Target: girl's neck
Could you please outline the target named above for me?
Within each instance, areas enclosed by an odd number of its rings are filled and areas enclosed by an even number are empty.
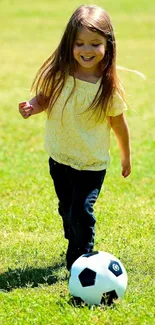
[[[93,72],[88,70],[90,69],[85,70],[85,71],[81,69],[79,71],[79,69],[74,72],[74,77],[81,80],[93,83],[96,83],[99,79],[101,77],[101,73],[95,71]]]

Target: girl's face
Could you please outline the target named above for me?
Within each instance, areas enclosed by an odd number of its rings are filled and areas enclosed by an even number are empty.
[[[106,38],[99,34],[95,32],[93,32],[85,28],[82,28],[77,35],[77,37],[74,44],[73,50],[73,54],[74,58],[78,64],[78,66],[81,70],[82,67],[82,71],[86,71],[86,70],[93,73],[98,72],[100,65],[100,64],[103,59],[105,55],[106,48],[107,42]]]

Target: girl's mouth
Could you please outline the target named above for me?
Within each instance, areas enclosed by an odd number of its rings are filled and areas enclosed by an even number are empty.
[[[94,58],[94,56],[89,57],[87,56],[81,56],[82,60],[86,62],[86,61],[89,62],[93,60]]]

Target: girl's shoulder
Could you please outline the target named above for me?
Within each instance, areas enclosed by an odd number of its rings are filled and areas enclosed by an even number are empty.
[[[127,105],[123,95],[120,94],[122,93],[118,93],[120,92],[116,90],[113,95],[113,98],[110,106],[107,113],[108,116],[116,116],[121,114],[125,111],[123,110],[127,110]]]

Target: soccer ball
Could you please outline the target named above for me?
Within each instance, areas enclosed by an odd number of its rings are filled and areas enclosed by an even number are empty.
[[[127,287],[127,274],[125,269],[120,260],[113,255],[109,253],[101,251],[93,252],[92,253],[84,254],[77,259],[73,264],[71,268],[71,272],[69,280],[69,290],[71,295],[75,297],[81,298],[81,300],[85,302],[89,305],[98,305],[103,303],[109,305],[110,305],[118,298],[122,298],[124,294]]]

